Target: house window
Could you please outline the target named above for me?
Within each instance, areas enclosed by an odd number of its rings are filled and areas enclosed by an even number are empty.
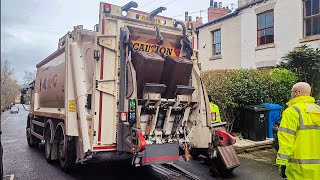
[[[212,32],[213,42],[212,40],[213,44],[212,48],[213,52],[213,56],[218,55],[222,54],[221,53],[221,29],[219,29]]]
[[[267,11],[257,15],[257,27],[258,25],[257,32],[257,38],[258,36],[257,42],[258,46],[261,45],[272,43],[274,42],[274,12],[272,11]]]
[[[305,36],[308,36],[320,34],[320,0],[305,0],[304,3],[304,28]]]

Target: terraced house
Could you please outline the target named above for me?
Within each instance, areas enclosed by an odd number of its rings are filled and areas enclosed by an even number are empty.
[[[208,11],[208,16],[209,22],[198,27],[198,49],[202,70],[215,69],[261,68],[275,66],[281,59],[281,58],[295,47],[305,44],[315,48],[320,48],[320,0],[238,0],[238,7],[234,12],[226,11],[226,8],[218,6],[216,2],[211,1]]]

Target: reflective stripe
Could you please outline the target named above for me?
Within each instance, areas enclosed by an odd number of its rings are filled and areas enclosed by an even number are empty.
[[[293,108],[299,113],[299,118],[300,126],[303,126],[303,119],[300,109],[296,106],[290,106]]]
[[[279,158],[288,160],[289,158],[289,156],[282,154],[278,153],[277,156]]]
[[[320,126],[314,125],[304,125],[303,123],[303,119],[300,109],[296,106],[290,106],[293,108],[299,113],[299,118],[300,126],[297,128],[300,130],[310,130],[312,129],[316,130],[320,130]]]
[[[300,126],[299,129],[300,130],[309,130],[313,129],[316,130],[320,130],[320,126],[312,125],[307,126],[309,125],[302,125],[304,126]]]
[[[289,161],[289,162],[299,164],[320,164],[320,159],[309,159],[305,160],[299,159],[294,159],[290,158]]]
[[[288,133],[294,135],[296,135],[296,131],[286,128],[279,127],[278,130],[279,131]]]

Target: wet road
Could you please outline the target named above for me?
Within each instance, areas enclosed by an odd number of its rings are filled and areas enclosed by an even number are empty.
[[[48,164],[44,157],[44,148],[41,144],[39,148],[33,149],[28,147],[25,135],[25,128],[27,116],[27,113],[20,104],[20,110],[18,114],[11,114],[7,112],[1,114],[2,142],[4,150],[3,158],[4,170],[4,175],[10,175],[14,174],[14,179],[23,180],[53,180],[57,179],[61,180],[82,179],[128,179],[132,180],[137,179],[166,179],[165,177],[159,174],[149,167],[135,168],[131,167],[125,163],[114,164],[110,165],[105,163],[99,164],[83,165],[77,168],[76,171],[70,174],[66,174],[61,171],[58,163]],[[272,179],[274,180],[281,179],[277,174],[277,167],[275,166],[252,160],[244,158],[240,158],[241,166],[235,169],[233,175],[227,179],[241,179],[245,180],[258,179]],[[209,167],[202,165],[199,161],[193,160],[185,162],[181,157],[177,163],[177,164],[187,170],[197,175],[203,179],[214,179],[209,174]]]

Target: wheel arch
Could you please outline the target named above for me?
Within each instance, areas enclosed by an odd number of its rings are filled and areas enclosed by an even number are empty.
[[[59,134],[57,133],[61,131],[61,132],[65,137],[65,133],[64,124],[63,122],[59,122],[56,127],[54,133],[54,139],[52,140],[56,140],[55,141],[59,139],[57,139]]]
[[[48,119],[45,123],[44,135],[46,135],[46,133],[49,129],[50,131],[50,143],[53,143],[54,137],[54,132],[55,134],[54,129],[54,124],[52,120],[50,119]]]

